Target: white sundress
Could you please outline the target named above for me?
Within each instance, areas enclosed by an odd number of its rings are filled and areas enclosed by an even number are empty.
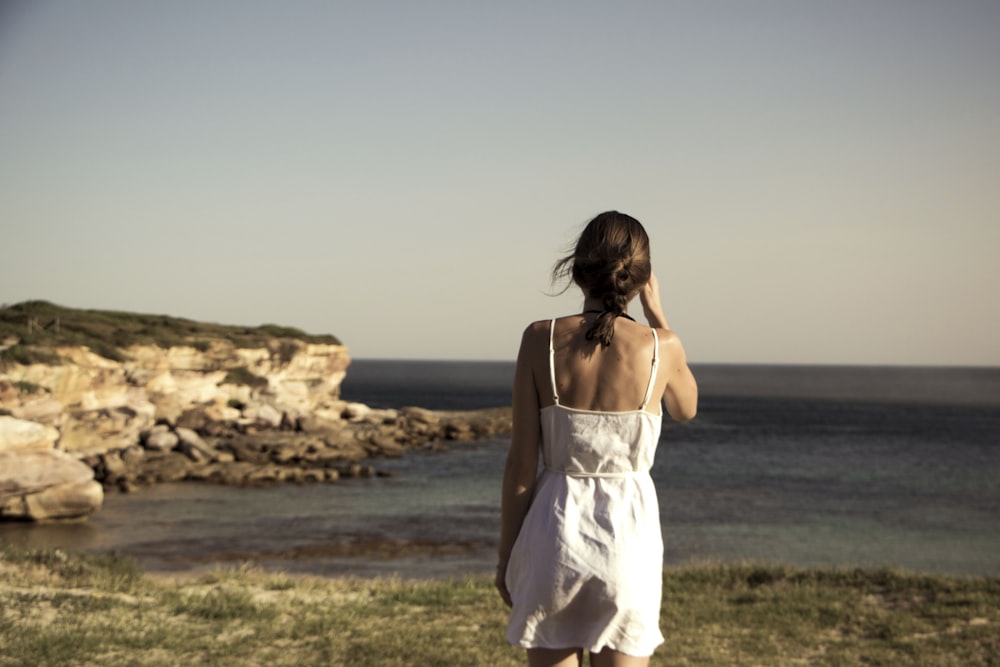
[[[526,648],[583,648],[596,653],[605,648],[636,656],[649,656],[664,639],[659,629],[663,559],[663,548],[656,491],[649,473],[661,431],[662,415],[645,411],[655,383],[658,363],[658,341],[655,330],[651,375],[644,399],[638,410],[619,412],[581,410],[560,405],[556,390],[552,332],[554,320],[550,323],[549,366],[554,404],[540,410],[544,467],[536,483],[535,494],[512,550],[505,579],[513,601],[507,636],[509,643]]]

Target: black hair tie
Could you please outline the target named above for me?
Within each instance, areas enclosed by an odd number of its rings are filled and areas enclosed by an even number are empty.
[[[593,309],[582,311],[585,313],[603,314],[606,313],[611,315],[615,317],[624,317],[634,322],[637,321],[632,317],[624,312],[617,313],[613,311],[607,310],[602,311],[600,310]]]

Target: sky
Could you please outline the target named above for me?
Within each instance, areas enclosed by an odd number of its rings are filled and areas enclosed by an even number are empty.
[[[40,298],[69,307],[135,311],[239,325],[274,323],[339,336],[355,358],[512,360],[528,322],[580,311],[582,298],[575,287],[556,297],[549,273],[590,217],[613,208],[637,217],[648,230],[667,317],[694,363],[1000,365],[1000,2],[963,0],[545,2],[225,0],[0,0],[0,304]]]

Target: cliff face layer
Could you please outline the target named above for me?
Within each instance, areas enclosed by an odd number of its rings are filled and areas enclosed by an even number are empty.
[[[151,345],[137,345],[122,349],[124,360],[118,362],[95,354],[86,347],[60,347],[50,350],[58,356],[59,363],[8,364],[0,374],[0,410],[11,416],[55,427],[59,432],[58,448],[71,453],[93,454],[132,445],[159,420],[174,423],[193,410],[209,419],[239,425],[263,421],[278,426],[284,419],[293,423],[304,415],[333,418],[340,413],[339,389],[351,359],[344,345],[306,343],[289,339],[272,339],[259,348],[239,348],[226,340],[212,341],[201,350],[188,346],[162,348]]]

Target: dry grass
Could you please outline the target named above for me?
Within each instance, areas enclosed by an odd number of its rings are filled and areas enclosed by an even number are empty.
[[[506,611],[486,579],[431,581],[326,579],[267,573],[245,568],[180,579],[143,575],[128,559],[71,555],[58,551],[32,552],[1,550],[0,555],[0,665],[102,665],[230,665],[249,666],[374,665],[523,665],[524,653],[505,644]],[[792,568],[718,565],[666,570],[662,626],[668,640],[652,659],[652,665],[1000,665],[1000,580],[914,576],[887,570],[797,570]]]

